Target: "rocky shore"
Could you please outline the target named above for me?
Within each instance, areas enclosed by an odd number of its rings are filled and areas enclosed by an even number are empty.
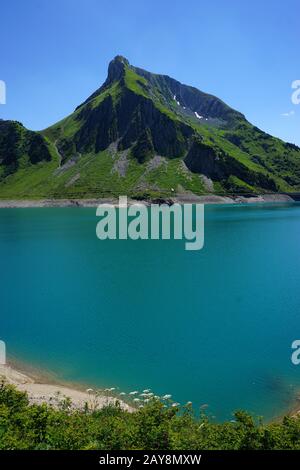
[[[239,204],[272,203],[284,202],[289,203],[294,202],[294,199],[290,196],[286,194],[267,194],[247,197],[245,196],[231,196],[209,195],[197,196],[193,194],[186,193],[186,194],[169,198],[160,198],[152,200],[136,200],[128,198],[128,204],[141,203],[148,205],[152,203],[165,203],[169,204],[178,203],[182,204],[187,203],[212,204]],[[118,198],[101,198],[99,199],[52,199],[30,200],[0,200],[0,208],[31,208],[54,207],[96,207],[100,204],[107,204],[118,205]]]

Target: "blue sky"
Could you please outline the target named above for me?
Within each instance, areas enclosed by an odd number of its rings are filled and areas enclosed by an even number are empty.
[[[157,73],[163,73],[221,98],[233,107],[244,113],[250,121],[264,130],[283,139],[300,145],[300,107],[291,102],[291,85],[294,80],[300,80],[300,30],[299,26],[300,8],[299,0],[253,0],[248,2],[240,0],[188,0],[184,2],[175,0],[125,0],[2,0],[0,10],[1,25],[0,30],[0,80],[5,80],[7,87],[7,105],[0,105],[0,118],[15,119],[32,129],[42,129],[67,115],[105,80],[108,62],[117,54],[125,55],[131,63]]]

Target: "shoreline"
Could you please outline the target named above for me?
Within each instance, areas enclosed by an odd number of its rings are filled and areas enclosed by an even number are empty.
[[[20,391],[27,392],[30,404],[40,404],[44,403],[57,408],[67,399],[71,399],[71,409],[78,410],[84,410],[87,405],[89,409],[100,409],[106,406],[115,404],[119,402],[122,409],[133,412],[134,408],[111,393],[105,394],[102,392],[98,394],[96,389],[88,388],[85,389],[84,385],[66,382],[57,378],[53,373],[23,364],[16,360],[10,360],[4,365],[0,365],[0,378],[7,383],[15,386]]]
[[[112,394],[95,393],[96,389],[89,388],[83,384],[61,380],[53,373],[21,362],[15,359],[11,359],[6,365],[0,365],[0,381],[3,380],[7,383],[15,386],[20,391],[27,392],[30,404],[40,404],[44,403],[57,408],[62,405],[65,399],[68,398],[72,401],[71,409],[76,410],[84,410],[87,404],[90,410],[100,409],[111,404],[115,404],[118,400],[122,409],[132,413],[137,409]],[[282,420],[284,416],[297,418],[300,414],[300,394],[298,390],[294,397],[293,402],[286,411],[279,414],[268,420],[268,422],[278,422]],[[88,392],[88,390],[93,390],[93,392]]]
[[[273,203],[294,203],[298,201],[286,194],[267,194],[247,197],[242,195],[236,196],[229,196],[209,195],[197,196],[193,194],[185,194],[180,196],[174,196],[169,198],[145,199],[139,200],[128,198],[128,205],[137,204],[142,203],[146,205],[167,203],[169,205],[176,203],[182,204],[186,203],[213,204],[217,205],[224,204],[233,204],[237,205],[242,204]],[[110,204],[114,206],[118,206],[119,202],[117,197],[115,198],[81,199],[39,199],[35,200],[25,199],[0,199],[0,208],[35,208],[58,207],[96,207],[100,204]]]

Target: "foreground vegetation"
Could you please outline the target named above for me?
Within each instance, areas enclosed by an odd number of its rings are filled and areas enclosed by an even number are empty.
[[[174,407],[166,408],[159,402],[154,400],[144,407],[133,413],[124,411],[117,405],[99,409],[72,410],[67,399],[63,401],[58,409],[45,404],[39,405],[29,405],[27,394],[16,390],[13,386],[2,383],[0,387],[0,450],[27,449],[41,450],[64,449],[130,450],[135,449],[157,450],[161,449],[166,450],[176,449],[183,450],[228,449],[239,450],[300,449],[300,418],[285,417],[280,423],[263,424],[242,411],[236,412],[234,421],[221,424],[212,423],[203,415],[196,419],[190,406],[185,407],[179,411]]]

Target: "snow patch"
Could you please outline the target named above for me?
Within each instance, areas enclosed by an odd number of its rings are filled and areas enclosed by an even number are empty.
[[[180,102],[178,101],[176,95],[174,95],[173,98],[176,102],[178,106],[180,106]]]
[[[195,116],[199,119],[203,119],[203,116],[199,115],[196,111],[195,114]]]

